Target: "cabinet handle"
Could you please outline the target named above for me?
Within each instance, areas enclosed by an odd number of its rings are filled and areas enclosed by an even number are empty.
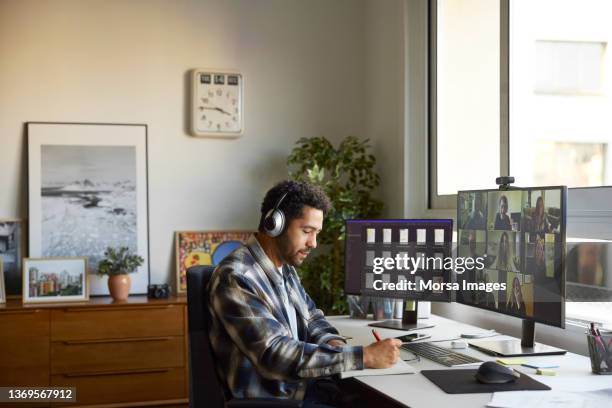
[[[62,310],[66,313],[80,312],[99,311],[119,311],[140,310],[163,309],[167,309],[175,307],[177,305],[171,305],[149,306],[143,306],[133,305],[135,306],[115,307],[107,307],[109,306],[101,307],[97,307],[65,308]]]
[[[164,341],[168,341],[172,339],[172,337],[146,337],[144,338],[136,338],[114,339],[98,339],[88,340],[66,341],[62,342],[66,345],[78,345],[87,344],[110,343],[137,342],[143,342]]]
[[[119,370],[99,372],[85,373],[74,373],[62,374],[66,377],[87,377],[98,376],[121,375],[127,375],[146,374],[161,373],[170,371],[169,367],[164,369],[151,369],[129,370]]]

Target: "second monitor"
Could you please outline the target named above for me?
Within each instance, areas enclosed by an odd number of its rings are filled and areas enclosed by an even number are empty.
[[[445,289],[445,285],[451,282],[452,269],[446,261],[452,261],[452,241],[453,219],[384,219],[382,220],[347,220],[345,242],[345,293],[364,296],[447,302],[451,301],[451,291]],[[416,310],[413,315],[405,311],[403,322],[398,320],[372,324],[376,326],[406,330],[418,328],[431,327],[416,322]]]

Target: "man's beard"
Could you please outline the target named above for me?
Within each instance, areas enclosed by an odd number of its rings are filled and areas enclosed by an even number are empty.
[[[281,256],[284,262],[292,266],[297,267],[301,265],[306,258],[310,251],[306,248],[303,248],[297,251],[292,251],[292,248],[290,247],[290,243],[285,234],[283,234],[277,238],[277,243],[279,250]],[[299,255],[301,254],[305,255],[302,257]]]

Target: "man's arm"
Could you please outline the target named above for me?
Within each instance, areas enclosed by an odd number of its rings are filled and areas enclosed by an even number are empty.
[[[324,344],[294,340],[287,329],[276,319],[248,279],[241,275],[227,271],[217,271],[221,273],[212,282],[210,289],[211,308],[223,325],[234,343],[253,364],[263,377],[271,379],[292,379],[325,376],[345,371],[363,368],[363,348],[359,346],[340,349]]]
[[[325,343],[336,346],[345,346],[346,344],[344,337],[340,336],[336,328],[329,323],[321,310],[317,308],[314,302],[302,287],[303,295],[305,297],[310,317],[308,321],[308,341],[317,344]]]

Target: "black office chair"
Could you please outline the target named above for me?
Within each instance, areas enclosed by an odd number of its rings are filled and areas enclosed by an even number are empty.
[[[197,408],[283,408],[299,408],[303,405],[301,401],[282,399],[231,399],[230,393],[226,390],[224,381],[220,381],[217,375],[214,357],[208,336],[210,324],[210,317],[208,307],[208,294],[207,287],[214,270],[214,266],[195,266],[187,269],[188,321],[190,366],[190,408]]]

